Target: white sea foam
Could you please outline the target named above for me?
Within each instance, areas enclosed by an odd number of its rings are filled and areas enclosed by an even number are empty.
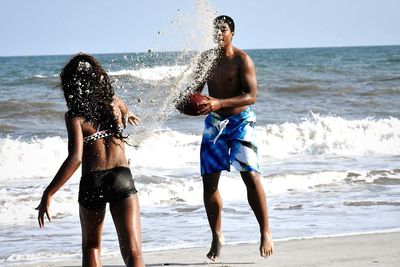
[[[397,156],[399,149],[399,120],[394,118],[378,120],[369,119],[352,121],[341,118],[317,116],[312,120],[274,125],[258,126],[261,144],[261,165],[267,165],[274,161],[282,161],[282,157],[291,160],[295,156],[301,160],[305,156],[309,161],[313,156],[328,155],[354,155],[361,157],[376,155]],[[199,173],[199,153],[201,136],[166,129],[153,132],[137,147],[126,146],[127,154],[140,193],[141,205],[150,206],[178,204],[195,205],[202,205],[202,185]],[[6,138],[0,139],[0,209],[2,225],[15,225],[35,222],[36,213],[33,208],[38,204],[41,194],[67,155],[67,140],[57,137],[26,141],[19,139]],[[301,172],[293,171],[287,165],[267,175],[262,181],[269,195],[278,195],[293,191],[302,192],[313,191],[319,186],[346,182],[353,183],[365,183],[387,185],[399,185],[399,170],[348,169],[312,170],[302,167]],[[57,216],[77,215],[76,206],[80,171],[79,169],[58,194],[53,206]],[[242,201],[247,197],[242,181],[234,171],[232,174],[224,173],[221,182],[221,193],[226,201]],[[312,154],[310,147],[314,147],[318,144],[323,148]],[[342,146],[335,146],[338,142]]]
[[[109,72],[109,76],[128,76],[143,80],[144,81],[158,81],[178,77],[182,75],[187,69],[187,66],[159,66],[155,67],[149,67],[141,68],[136,70],[132,69],[125,69],[117,71],[113,71]]]
[[[323,116],[317,116],[313,119],[301,121],[297,123],[272,124],[257,127],[260,146],[260,157],[285,158],[296,156],[328,155],[351,156],[399,155],[400,147],[400,120],[396,118],[391,118],[375,120],[369,118],[361,120],[347,120],[339,117]],[[169,175],[177,169],[183,171],[188,166],[196,166],[198,162],[198,156],[201,139],[200,135],[184,133],[167,129],[165,130],[152,132],[136,147],[127,147],[127,154],[131,161],[132,168],[136,168],[144,175],[149,175],[153,170],[163,171]],[[57,137],[41,139],[33,139],[29,141],[9,138],[0,138],[0,177],[3,183],[6,179],[23,178],[46,177],[55,173],[58,167],[66,157],[67,149],[67,140]]]
[[[333,155],[352,156],[381,155],[398,155],[400,150],[400,120],[396,118],[378,119],[368,118],[360,120],[347,120],[341,117],[313,115],[313,117],[296,123],[271,124],[263,127],[258,127],[258,132],[263,151],[269,155],[285,157],[292,155]]]
[[[38,252],[34,253],[29,253],[25,254],[19,253],[13,253],[3,260],[0,260],[0,263],[4,266],[16,266],[20,264],[22,262],[26,262],[30,264],[31,265],[32,264],[41,262],[46,261],[46,263],[56,262],[60,262],[60,260],[70,260],[75,259],[81,256],[80,253],[64,253],[44,252]],[[38,266],[46,266],[43,264],[38,264]]]
[[[57,166],[59,166],[65,158],[67,154],[67,141],[58,137],[51,137],[43,139],[33,139],[30,141],[23,141],[19,139],[5,138],[0,139],[0,180],[3,182],[8,179],[19,178],[25,178],[46,177],[55,173]]]
[[[137,175],[137,170],[133,168],[132,170],[136,175],[136,185],[139,191],[139,194],[141,206],[150,207],[164,205],[166,206],[180,204],[191,205],[202,205],[203,202],[202,197],[203,190],[200,176],[192,178],[180,177],[181,178],[161,177],[157,178]],[[34,209],[38,204],[43,191],[50,179],[46,179],[37,185],[8,187],[0,189],[0,213],[4,216],[0,219],[1,225],[23,225],[27,224],[36,225],[36,212]],[[344,181],[347,177],[347,172],[318,172],[314,173],[292,174],[275,175],[270,177],[263,177],[262,182],[268,195],[277,195],[295,191],[298,192],[311,192],[318,186],[331,184]],[[73,215],[78,216],[77,202],[79,175],[75,176],[58,192],[52,203],[53,217],[60,218]],[[243,202],[246,198],[246,191],[241,179],[237,177],[238,173],[223,173],[220,183],[220,191],[224,201],[233,202]],[[193,173],[197,170],[192,168]]]
[[[273,124],[258,127],[260,146],[261,164],[269,165],[274,157],[276,162],[285,158],[306,157],[310,160],[313,156],[334,155],[365,157],[386,155],[395,157],[400,149],[400,121],[395,118],[374,120],[370,118],[362,120],[346,120],[340,117],[316,116],[314,118],[296,123]],[[131,162],[131,168],[134,174],[141,197],[141,204],[146,206],[179,203],[202,205],[202,186],[199,171],[199,152],[201,136],[166,129],[154,132],[146,137],[138,147],[127,146],[127,155]],[[0,183],[1,187],[0,211],[2,224],[22,224],[33,221],[36,215],[33,208],[37,205],[43,190],[67,155],[67,140],[57,137],[27,140],[7,138],[0,139]],[[316,186],[343,182],[380,184],[385,185],[398,184],[399,170],[340,170],[336,171],[312,170],[300,172],[292,171],[284,166],[276,173],[271,173],[263,181],[268,194],[274,195],[286,193],[290,191],[313,191]],[[75,210],[80,171],[79,169],[64,188],[59,192],[54,204],[57,211],[56,216],[63,216]],[[245,199],[245,192],[241,179],[237,179],[237,174],[224,173],[225,178],[221,180],[221,193],[226,201],[239,201]]]
[[[33,78],[40,79],[44,79],[51,78],[59,77],[59,74],[47,75],[40,74],[37,74],[33,75]],[[32,78],[31,76],[27,76],[23,78],[28,79]]]

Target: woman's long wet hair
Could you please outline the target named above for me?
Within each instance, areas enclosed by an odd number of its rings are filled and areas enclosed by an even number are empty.
[[[62,70],[60,75],[61,81],[61,86],[63,90],[68,109],[70,115],[83,118],[85,122],[91,122],[95,128],[100,126],[100,130],[108,130],[119,136],[120,132],[113,110],[112,103],[114,94],[114,90],[107,74],[98,61],[91,55],[81,53],[74,56],[65,66]]]

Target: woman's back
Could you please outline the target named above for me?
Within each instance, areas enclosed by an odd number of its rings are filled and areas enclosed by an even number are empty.
[[[125,155],[125,144],[120,138],[113,136],[107,136],[109,137],[99,138],[94,140],[83,145],[82,166],[82,173],[86,173],[92,171],[109,169],[121,166],[128,167],[128,162]],[[114,96],[112,104],[113,111],[118,124],[122,130],[126,125],[123,120],[127,115],[128,110],[124,103]],[[92,135],[98,133],[98,124],[96,126],[89,122],[84,122],[83,118],[74,118],[78,119],[82,129],[82,137],[84,138]]]

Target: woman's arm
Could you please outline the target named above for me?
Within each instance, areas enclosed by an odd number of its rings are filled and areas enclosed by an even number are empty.
[[[117,106],[119,109],[122,117],[122,121],[124,128],[126,128],[128,123],[132,125],[133,126],[138,126],[140,122],[140,120],[138,116],[129,111],[128,107],[123,100],[119,98],[114,96],[114,100],[117,105]]]
[[[50,221],[49,207],[53,196],[70,178],[79,167],[82,161],[83,145],[83,137],[81,124],[79,118],[71,118],[66,114],[65,118],[68,134],[68,155],[55,176],[43,193],[41,201],[39,205],[36,209],[38,210],[38,218],[39,226],[42,227],[44,226],[44,213]]]

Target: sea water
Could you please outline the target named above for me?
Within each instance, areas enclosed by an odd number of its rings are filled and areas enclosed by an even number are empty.
[[[257,128],[262,182],[266,192],[271,230],[275,239],[295,238],[368,232],[392,231],[400,228],[400,64],[400,46],[246,50],[254,61],[257,70],[258,94],[254,109],[257,114]],[[59,72],[71,56],[36,56],[32,57],[0,57],[0,264],[13,266],[28,263],[81,257],[81,235],[77,202],[80,168],[56,194],[51,207],[52,221],[39,230],[35,208],[39,203],[42,193],[67,155],[67,136],[63,118],[66,107],[59,84]],[[131,136],[126,150],[139,194],[144,250],[149,251],[210,245],[211,235],[202,201],[202,184],[199,172],[199,152],[204,116],[192,117],[179,114],[174,108],[172,102],[178,91],[189,84],[185,75],[190,72],[190,64],[199,55],[195,52],[153,52],[95,55],[108,71],[117,95],[126,101],[130,109],[142,119],[142,126],[126,129]],[[222,227],[227,243],[256,242],[260,239],[258,224],[247,202],[245,187],[238,172],[233,169],[231,173],[223,172],[220,182],[220,190],[224,202]],[[119,255],[119,247],[111,217],[108,211],[103,232],[103,255]]]

